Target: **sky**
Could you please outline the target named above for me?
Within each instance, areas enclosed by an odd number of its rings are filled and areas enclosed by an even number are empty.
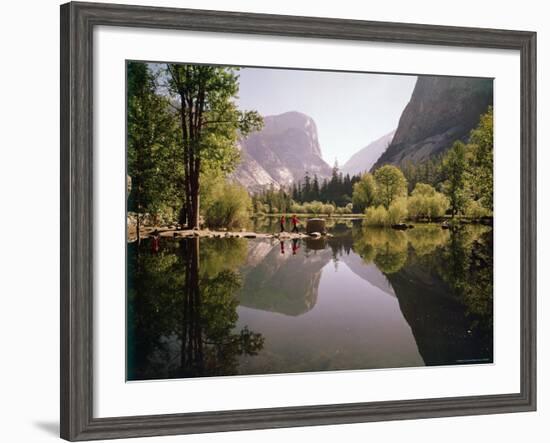
[[[341,166],[356,152],[370,143],[395,129],[404,108],[410,99],[417,77],[405,75],[356,73],[262,68],[241,68],[240,73],[239,107],[243,110],[256,110],[263,116],[279,114],[290,111],[298,111],[310,116],[316,123],[322,155],[326,162],[333,166],[335,159]]]

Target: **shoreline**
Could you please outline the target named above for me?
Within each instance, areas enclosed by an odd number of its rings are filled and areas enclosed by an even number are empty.
[[[214,230],[206,229],[179,229],[170,227],[158,228],[150,228],[145,228],[140,231],[140,238],[142,239],[154,237],[155,230],[159,237],[164,238],[178,239],[191,238],[234,238],[257,239],[276,239],[285,240],[328,237],[333,237],[328,233],[324,234],[320,233],[316,233],[308,234],[304,232],[292,233],[294,232],[268,233],[259,233],[245,230],[241,231]],[[137,240],[137,236],[135,230],[132,232],[128,230],[127,239],[128,242],[133,242]]]

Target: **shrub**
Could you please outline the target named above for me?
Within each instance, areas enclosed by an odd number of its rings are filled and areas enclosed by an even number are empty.
[[[304,203],[305,212],[308,213],[316,214],[320,214],[321,213],[323,208],[323,204],[321,202],[317,201],[314,201],[310,202]]]
[[[491,215],[491,212],[483,206],[479,200],[469,200],[466,204],[465,211],[465,215],[470,218],[477,219]]]
[[[299,203],[293,202],[292,202],[290,206],[290,211],[294,213],[305,213],[305,210],[304,205],[300,205]]]
[[[331,204],[323,204],[322,207],[322,212],[323,214],[332,215],[335,211],[335,206]]]
[[[387,226],[389,223],[388,211],[386,210],[384,206],[380,205],[376,207],[372,206],[368,208],[365,213],[366,215],[365,223],[368,225],[377,226]]]
[[[252,204],[249,195],[245,188],[237,184],[228,183],[222,180],[217,183],[209,189],[209,194],[205,200],[203,205],[204,217],[206,225],[210,227],[222,227],[231,228],[243,226],[249,218]]]
[[[387,212],[387,217],[389,225],[400,223],[404,221],[407,217],[408,213],[407,206],[407,199],[403,197],[396,199],[391,203]]]
[[[446,196],[438,192],[431,186],[427,184],[418,183],[408,199],[407,206],[409,216],[416,218],[423,217],[430,218],[435,217],[439,217],[444,215],[449,206],[449,202]]]

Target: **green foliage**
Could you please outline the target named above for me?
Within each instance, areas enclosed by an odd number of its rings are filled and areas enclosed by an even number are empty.
[[[485,209],[492,213],[493,208],[493,110],[491,106],[487,113],[481,116],[479,124],[471,133],[467,147],[468,171],[468,181],[471,198],[478,201]]]
[[[465,210],[465,215],[470,218],[475,219],[479,219],[483,217],[489,217],[492,213],[478,200],[470,200],[466,203]]]
[[[465,146],[462,142],[456,141],[453,146],[443,161],[443,168],[446,180],[443,184],[443,191],[449,200],[452,217],[463,213],[464,211],[468,196],[465,188],[466,184],[466,150]]]
[[[321,214],[323,211],[324,206],[322,202],[318,201],[313,201],[304,204],[304,209],[306,213],[317,214]]]
[[[437,155],[417,164],[407,161],[401,168],[404,175],[408,182],[408,189],[410,193],[415,188],[417,183],[425,183],[437,187],[443,181],[442,162],[442,155]]]
[[[376,188],[376,182],[373,175],[369,173],[364,174],[358,182],[354,184],[353,189],[352,199],[353,207],[356,211],[360,212],[364,212],[366,208],[374,204],[376,196],[377,189]]]
[[[244,226],[250,217],[250,213],[252,208],[252,202],[245,188],[238,184],[230,183],[223,179],[204,179],[204,195],[202,208],[206,225],[213,228],[225,227],[230,228],[234,228]]]
[[[408,213],[407,205],[407,201],[406,197],[401,197],[392,201],[387,212],[387,218],[388,224],[392,225],[395,224],[400,223],[406,220]]]
[[[365,223],[372,226],[389,226],[389,218],[388,211],[384,206],[380,205],[375,207],[373,206],[368,207],[365,213],[366,214]]]
[[[440,217],[444,215],[449,206],[449,202],[446,196],[438,192],[431,186],[427,184],[418,183],[408,199],[408,212],[410,217],[417,218],[426,218],[430,219],[436,217]]]
[[[335,206],[331,204],[323,204],[322,207],[321,212],[324,214],[328,214],[326,215],[331,216],[335,211]]]
[[[321,182],[316,174],[312,177],[306,172],[303,182],[293,183],[290,189],[291,198],[296,202],[302,203],[310,201],[320,201],[324,203],[330,203],[337,207],[343,207],[352,202],[353,185],[360,180],[360,176],[356,176],[350,177],[349,174],[343,175],[335,164],[330,179],[325,178]]]
[[[177,139],[176,135],[177,121],[169,110],[166,98],[156,94],[156,77],[143,62],[130,62],[127,66],[128,89],[127,98],[128,150],[127,158],[131,187],[128,203],[128,209],[137,213],[138,223],[147,212],[155,220],[164,219],[173,220],[183,198],[178,185],[183,173],[181,166],[175,161]]]
[[[388,209],[393,200],[399,197],[406,196],[407,194],[407,182],[401,170],[395,166],[391,165],[384,165],[375,171],[374,176],[376,183],[376,194],[378,203],[382,204],[387,209]]]
[[[184,175],[183,185],[186,198],[184,209],[188,225],[199,226],[199,197],[201,190],[200,182],[201,174],[217,174],[226,175],[236,167],[239,157],[236,143],[239,136],[245,136],[252,131],[261,128],[263,121],[260,115],[254,111],[242,111],[237,108],[236,99],[239,87],[237,68],[200,65],[170,64],[166,65],[165,74],[171,99],[176,110],[180,127],[179,152],[183,163]]]

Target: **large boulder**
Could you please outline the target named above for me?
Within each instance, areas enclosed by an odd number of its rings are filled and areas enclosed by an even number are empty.
[[[312,218],[307,220],[306,229],[306,233],[309,234],[318,233],[325,234],[326,232],[326,223],[325,219],[317,218]]]

